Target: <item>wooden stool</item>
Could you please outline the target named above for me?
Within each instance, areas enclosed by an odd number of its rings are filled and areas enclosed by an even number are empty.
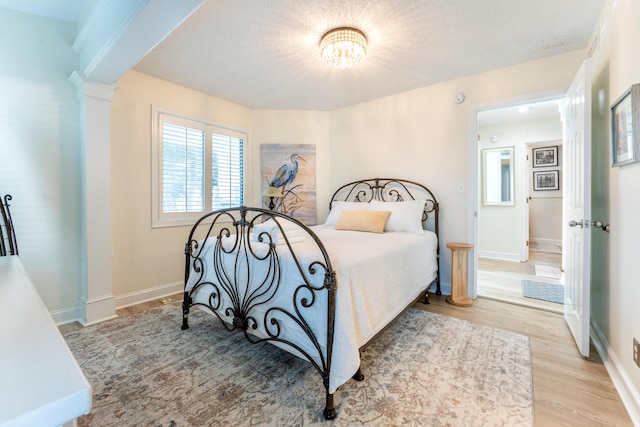
[[[468,250],[472,249],[474,245],[463,243],[449,243],[446,245],[452,252],[451,277],[451,295],[446,297],[446,302],[459,306],[470,306],[473,304],[473,300],[467,296],[467,273],[468,269],[467,254]]]

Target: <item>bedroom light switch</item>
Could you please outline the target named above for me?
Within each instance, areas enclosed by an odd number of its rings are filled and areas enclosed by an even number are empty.
[[[461,182],[457,184],[457,192],[461,194],[465,192],[464,185],[464,183],[461,183]]]

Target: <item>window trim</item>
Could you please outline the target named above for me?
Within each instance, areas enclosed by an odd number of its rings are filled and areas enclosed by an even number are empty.
[[[162,212],[162,151],[160,137],[161,115],[171,116],[178,122],[194,124],[194,127],[206,129],[206,137],[210,137],[209,130],[218,129],[223,130],[227,134],[243,138],[243,198],[246,205],[251,196],[249,189],[251,167],[250,162],[250,131],[229,127],[204,118],[191,116],[153,105],[151,111],[151,218],[151,228],[190,226],[207,212],[205,206],[205,212],[179,213],[171,213],[167,214]],[[204,171],[209,180],[211,176],[211,168]],[[210,148],[205,148],[206,152],[210,155]]]

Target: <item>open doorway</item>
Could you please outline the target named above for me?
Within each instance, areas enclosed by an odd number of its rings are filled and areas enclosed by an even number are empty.
[[[562,300],[563,290],[561,282],[562,248],[562,191],[560,187],[562,170],[562,123],[558,100],[551,99],[489,109],[477,112],[478,134],[477,172],[478,191],[476,252],[477,256],[477,294],[480,296],[561,313],[563,309]]]

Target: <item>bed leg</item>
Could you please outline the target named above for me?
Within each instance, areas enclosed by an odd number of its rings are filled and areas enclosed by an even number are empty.
[[[185,293],[183,302],[182,306],[183,312],[183,320],[181,328],[181,330],[185,330],[189,328],[188,321],[188,317],[189,311],[190,301],[189,297],[187,293]]]
[[[430,302],[428,298],[429,298],[429,294],[428,290],[426,290],[424,295],[424,299],[422,303],[425,304],[430,304]]]
[[[361,370],[360,366],[357,371],[352,377],[352,379],[357,380],[355,381],[360,381],[364,380],[364,376],[361,371]]]
[[[323,412],[324,418],[328,420],[331,420],[336,418],[337,414],[334,404],[334,395],[331,393],[327,392],[326,397],[326,406]]]

